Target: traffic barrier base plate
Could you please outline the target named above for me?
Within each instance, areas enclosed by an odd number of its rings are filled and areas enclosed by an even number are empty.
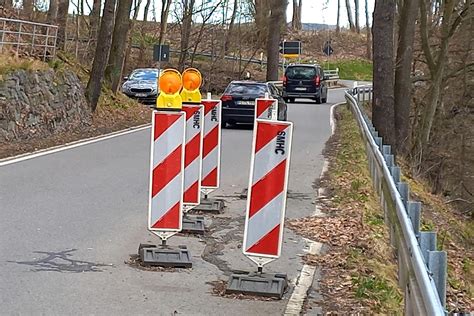
[[[204,234],[205,232],[204,217],[194,216],[195,217],[189,216],[185,216],[182,221],[182,228],[181,232],[183,233],[194,234]]]
[[[215,213],[222,213],[225,207],[225,205],[224,200],[218,199],[201,199],[201,203],[197,206],[192,209],[196,211]]]
[[[258,273],[254,273],[242,274],[233,274],[230,276],[227,288],[226,293],[230,294],[232,293],[237,294],[256,295],[261,296],[282,298],[288,286],[287,274],[278,274]]]
[[[140,245],[139,250],[140,258],[144,266],[158,266],[162,267],[185,268],[191,268],[192,266],[191,255],[188,249],[184,246],[175,247],[167,246],[145,245]]]

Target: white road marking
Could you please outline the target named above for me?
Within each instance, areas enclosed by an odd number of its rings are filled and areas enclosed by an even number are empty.
[[[16,156],[5,158],[0,160],[0,167],[1,167],[31,159],[71,149],[90,144],[102,141],[136,132],[150,128],[151,126],[150,124],[142,125],[111,133],[72,142],[66,144],[53,147],[29,153],[23,154]]]
[[[317,267],[312,265],[304,264],[302,269],[295,283],[295,287],[286,307],[284,315],[299,315],[301,314],[304,302],[313,283]],[[308,249],[306,252],[313,255],[320,255],[323,243],[321,243],[304,238],[306,242]],[[340,102],[331,106],[330,111],[330,117],[331,135],[334,135],[336,127],[336,123],[334,117],[334,110],[336,106],[344,104],[346,102]],[[324,176],[328,169],[329,163],[325,158],[322,170],[320,175],[320,179]],[[319,208],[317,202],[313,216],[324,216],[324,213]],[[323,190],[320,186],[318,190],[318,197],[323,195]]]

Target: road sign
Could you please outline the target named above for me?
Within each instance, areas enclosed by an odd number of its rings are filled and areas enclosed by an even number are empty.
[[[331,41],[326,41],[323,49],[323,53],[328,56],[332,55],[334,51],[332,47],[331,46]]]
[[[162,109],[180,109],[182,105],[182,101],[180,93],[182,86],[182,78],[180,73],[175,69],[164,69],[160,74],[159,79],[159,83],[160,93],[157,99],[157,108]]]
[[[243,253],[260,266],[269,262],[279,257],[281,253],[286,204],[286,199],[291,148],[293,124],[289,122],[272,121],[257,119],[255,123],[253,142],[249,187],[243,247]]]
[[[148,229],[164,240],[165,240],[182,229],[182,207],[184,175],[185,119],[185,112],[177,112],[153,111],[152,117],[152,126],[150,170],[149,212]]]
[[[213,100],[203,100],[202,103],[204,106],[204,132],[203,145],[202,178],[201,183],[203,194],[208,194],[219,187],[220,173],[220,161],[221,139],[221,101]]]
[[[183,84],[183,88],[181,92],[181,97],[183,102],[194,103],[201,103],[201,94],[199,90],[202,82],[202,78],[201,74],[197,69],[193,68],[187,68],[182,74]]]
[[[285,55],[301,55],[302,51],[302,46],[300,41],[284,41],[280,43],[280,48],[279,52]]]
[[[201,183],[202,153],[203,127],[204,107],[201,105],[196,105],[184,104],[182,109],[186,114],[185,159],[184,182],[184,186],[183,203],[185,208],[188,209],[200,204]]]
[[[163,61],[168,62],[169,60],[170,49],[169,45],[154,45],[153,54],[153,60],[156,61],[161,62]]]
[[[276,99],[264,98],[257,98],[256,101],[256,105],[255,118],[258,119],[262,119],[277,120],[278,114],[278,102]]]

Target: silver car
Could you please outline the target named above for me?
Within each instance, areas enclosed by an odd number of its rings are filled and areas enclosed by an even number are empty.
[[[137,99],[140,103],[155,103],[157,96],[157,85],[158,69],[152,68],[145,68],[141,69],[136,69],[131,73],[129,77],[124,78],[125,81],[122,86],[122,92],[131,98]]]

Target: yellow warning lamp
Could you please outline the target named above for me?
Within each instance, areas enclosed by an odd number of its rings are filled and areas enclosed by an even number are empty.
[[[182,101],[188,103],[201,103],[201,93],[199,90],[202,82],[202,78],[201,74],[197,69],[193,68],[188,68],[182,73],[183,87],[181,94]]]
[[[182,109],[182,100],[180,95],[180,91],[182,87],[182,79],[181,75],[178,70],[172,68],[163,70],[159,77],[159,83],[160,93],[157,99],[157,108],[162,109]]]

